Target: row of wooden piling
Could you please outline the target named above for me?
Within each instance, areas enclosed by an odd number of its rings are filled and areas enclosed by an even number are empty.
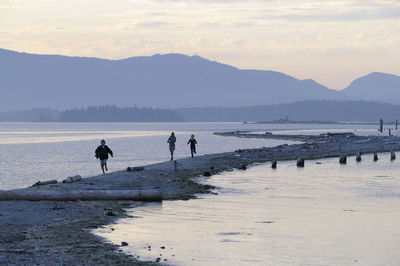
[[[347,164],[347,155],[346,153],[342,153],[339,157],[339,163],[342,164]],[[306,161],[302,158],[298,158],[296,162],[297,167],[304,167],[304,162]],[[390,158],[392,161],[396,159],[396,156],[394,150],[391,150],[391,153]],[[356,160],[357,162],[361,162],[361,152],[357,152],[356,155]],[[278,168],[277,167],[277,161],[273,159],[271,166],[274,169]],[[373,161],[378,161],[378,156],[377,152],[374,152],[373,155]]]

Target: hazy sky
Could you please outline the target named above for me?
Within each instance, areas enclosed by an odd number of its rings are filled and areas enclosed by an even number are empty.
[[[303,0],[135,0],[0,0],[0,48],[34,53],[57,54],[76,56],[87,56],[114,59],[159,53],[182,53],[190,55],[196,54],[206,58],[243,68],[251,68],[280,71],[302,79],[311,78],[333,89],[343,89],[354,79],[374,71],[385,72],[400,75],[400,0],[327,0],[321,1]]]

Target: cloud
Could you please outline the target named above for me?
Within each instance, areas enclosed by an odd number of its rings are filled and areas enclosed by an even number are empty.
[[[144,22],[138,23],[135,25],[136,27],[145,28],[159,28],[167,26],[169,23],[161,21],[153,21],[149,22]]]

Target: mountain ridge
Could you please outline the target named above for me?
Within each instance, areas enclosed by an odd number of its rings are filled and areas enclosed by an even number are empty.
[[[196,55],[172,54],[131,57],[115,60],[105,59],[94,57],[74,57],[59,55],[39,55],[0,49],[0,89],[4,92],[0,102],[0,111],[5,111],[32,108],[43,108],[64,109],[106,105],[131,106],[135,104],[160,108],[176,108],[218,106],[233,107],[287,103],[305,100],[349,100],[355,97],[350,94],[332,90],[312,79],[301,80],[284,73],[270,70],[241,69]]]

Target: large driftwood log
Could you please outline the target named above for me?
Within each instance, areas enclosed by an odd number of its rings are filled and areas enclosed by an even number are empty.
[[[24,190],[4,191],[0,191],[0,200],[20,200],[39,201],[43,200],[58,201],[91,200],[124,200],[147,201],[162,201],[162,194],[160,190],[150,189],[141,191],[137,190],[85,190],[63,191],[40,191]]]

